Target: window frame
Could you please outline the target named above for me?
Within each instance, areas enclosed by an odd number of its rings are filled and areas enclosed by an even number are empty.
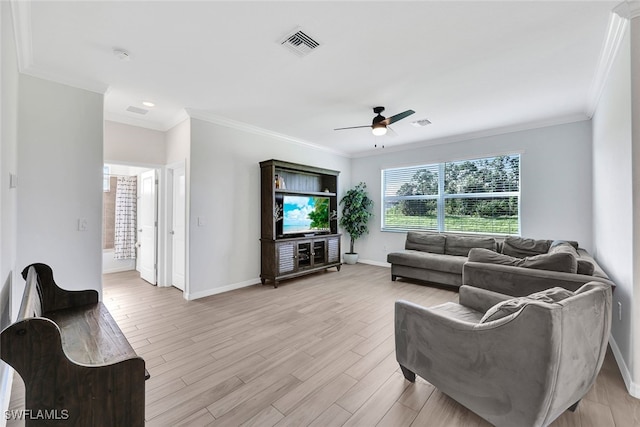
[[[388,232],[427,231],[439,232],[506,236],[510,235],[521,236],[521,222],[522,218],[521,203],[521,174],[522,152],[511,152],[507,153],[457,160],[445,161],[437,163],[385,168],[381,170],[381,231]],[[517,230],[513,233],[505,233],[477,230],[446,230],[446,219],[445,204],[446,200],[463,199],[503,198],[507,199],[517,197]],[[486,160],[492,160],[499,157],[518,157],[518,186],[517,191],[462,193],[449,193],[445,192],[446,184],[445,169],[447,164],[470,162],[478,162]],[[386,212],[388,202],[399,201],[403,200],[436,200],[437,208],[436,226],[432,228],[423,226],[412,227],[405,224],[396,227],[392,227],[386,224]],[[433,170],[437,169],[438,194],[433,195],[385,196],[388,180],[386,175],[387,171],[409,171],[413,169],[417,172],[422,169]]]

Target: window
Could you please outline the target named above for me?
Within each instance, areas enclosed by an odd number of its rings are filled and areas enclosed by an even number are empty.
[[[520,154],[493,157],[402,168],[388,169],[382,171],[382,230],[389,231],[425,230],[501,234],[519,234],[520,207]]]

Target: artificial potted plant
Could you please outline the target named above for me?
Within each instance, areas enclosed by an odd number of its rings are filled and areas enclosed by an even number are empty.
[[[366,233],[368,233],[368,222],[373,215],[372,210],[373,204],[373,200],[369,198],[366,189],[366,184],[361,182],[353,188],[347,191],[340,201],[342,208],[342,215],[340,219],[340,224],[350,236],[350,251],[344,254],[344,261],[348,264],[355,264],[358,258],[358,254],[354,252],[354,241]]]

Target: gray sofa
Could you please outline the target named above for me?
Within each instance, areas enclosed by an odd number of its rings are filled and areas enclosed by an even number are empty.
[[[459,287],[464,284],[514,296],[522,296],[553,287],[561,287],[574,291],[587,282],[597,280],[615,287],[606,274],[587,251],[579,247],[577,242],[572,242],[530,239],[513,236],[502,238],[489,236],[463,235],[450,233],[420,232],[407,232],[404,250],[388,253],[387,260],[391,265],[391,278],[394,282],[399,277],[418,280],[435,284]]]
[[[584,285],[574,293],[565,289],[555,288],[524,298],[513,298],[485,290],[466,286],[460,288],[459,303],[446,303],[429,309],[406,301],[397,301],[395,308],[395,328],[396,356],[405,377],[413,383],[416,373],[446,394],[496,426],[547,426],[567,409],[573,409],[592,386],[603,363],[611,325],[611,287],[594,281]]]

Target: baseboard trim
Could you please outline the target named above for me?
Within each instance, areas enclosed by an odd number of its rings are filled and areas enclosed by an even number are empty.
[[[386,262],[382,262],[373,260],[359,259],[358,262],[359,263],[365,264],[382,267],[390,268],[391,266],[391,264]]]
[[[13,378],[14,370],[8,365],[4,362],[0,362],[0,408],[2,411],[2,415],[7,414],[9,407],[11,395],[11,391],[13,382]],[[5,427],[7,422],[6,417],[2,416],[0,419],[0,427]]]
[[[255,285],[260,283],[260,279],[256,278],[245,281],[227,285],[206,290],[193,293],[184,293],[184,298],[188,300],[194,300],[218,294],[238,289]]]
[[[120,267],[105,269],[103,270],[102,274],[106,274],[122,272],[135,270],[135,266],[123,266],[125,267]]]
[[[613,336],[610,336],[609,344],[610,344],[613,354],[618,366],[624,381],[626,387],[629,394],[636,398],[640,398],[640,385],[636,383],[632,380],[632,376],[630,371],[620,350]]]

